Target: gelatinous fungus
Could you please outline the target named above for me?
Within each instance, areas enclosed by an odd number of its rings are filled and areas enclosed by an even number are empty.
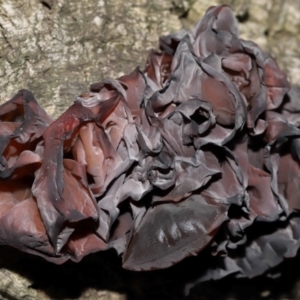
[[[197,282],[221,278],[232,273],[239,277],[253,277],[280,263],[284,258],[296,256],[300,243],[300,183],[300,89],[291,88],[285,74],[280,70],[273,58],[252,42],[240,40],[236,19],[228,6],[210,7],[204,16],[190,32],[182,32],[160,38],[160,51],[150,51],[144,71],[137,69],[130,74],[91,85],[91,91],[78,97],[72,106],[55,121],[41,108],[29,91],[23,90],[0,107],[0,242],[43,257],[52,262],[60,264],[70,259],[76,262],[89,253],[112,248],[122,255],[124,268],[132,270],[151,270],[170,267],[188,256],[198,255],[206,247],[215,268],[202,269]],[[259,224],[259,234],[252,229]]]

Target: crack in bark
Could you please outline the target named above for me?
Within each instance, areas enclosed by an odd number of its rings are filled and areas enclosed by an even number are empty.
[[[0,27],[2,36],[8,46],[12,49],[13,49],[13,47],[9,41],[9,40],[6,35],[5,32],[6,30],[4,26],[0,23]]]

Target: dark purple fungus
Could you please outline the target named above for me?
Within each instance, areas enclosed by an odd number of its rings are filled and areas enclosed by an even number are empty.
[[[113,248],[123,257],[123,267],[133,271],[167,268],[190,256],[201,255],[204,248],[212,267],[199,268],[199,278],[188,285],[187,289],[202,281],[221,278],[230,274],[240,277],[251,277],[260,275],[289,257],[295,256],[299,248],[300,142],[300,91],[296,87],[291,89],[285,73],[280,70],[273,58],[252,42],[240,40],[236,19],[228,6],[210,7],[204,16],[190,32],[185,31],[160,38],[160,51],[150,50],[144,71],[138,69],[117,79],[109,79],[91,85],[90,92],[79,96],[61,117],[53,121],[39,105],[29,91],[23,90],[0,107],[0,242],[43,257],[55,263],[62,263],[70,259],[76,261],[93,252]]]

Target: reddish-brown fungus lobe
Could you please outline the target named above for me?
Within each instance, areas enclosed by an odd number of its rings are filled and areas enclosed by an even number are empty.
[[[48,116],[29,91],[21,90],[10,100],[0,106],[0,243],[37,255],[57,264],[70,260],[78,261],[90,253],[113,248],[123,257],[123,267],[132,270],[151,270],[170,267],[189,256],[202,255],[203,249],[214,267],[200,268],[199,277],[194,283],[210,279],[218,279],[231,274],[240,277],[252,277],[263,273],[287,257],[295,256],[300,244],[300,197],[300,149],[300,90],[291,87],[284,72],[280,70],[273,58],[252,42],[240,39],[236,20],[228,5],[211,7],[191,31],[160,37],[160,50],[150,50],[144,71],[139,69],[117,79],[109,79],[91,85],[90,92],[83,94],[56,120]]]

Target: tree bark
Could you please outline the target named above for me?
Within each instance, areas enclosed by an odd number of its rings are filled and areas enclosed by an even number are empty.
[[[157,47],[159,35],[180,30],[181,24],[177,15],[173,12],[173,5],[171,0],[163,1],[155,0],[151,1],[141,0],[136,1],[104,0],[48,0],[44,1],[34,0],[1,0],[0,17],[0,102],[7,100],[21,88],[25,88],[31,90],[39,102],[46,108],[47,112],[56,117],[60,115],[74,100],[76,96],[88,89],[90,83],[100,81],[107,77],[117,77],[132,71],[139,65],[142,69],[149,49]]]

